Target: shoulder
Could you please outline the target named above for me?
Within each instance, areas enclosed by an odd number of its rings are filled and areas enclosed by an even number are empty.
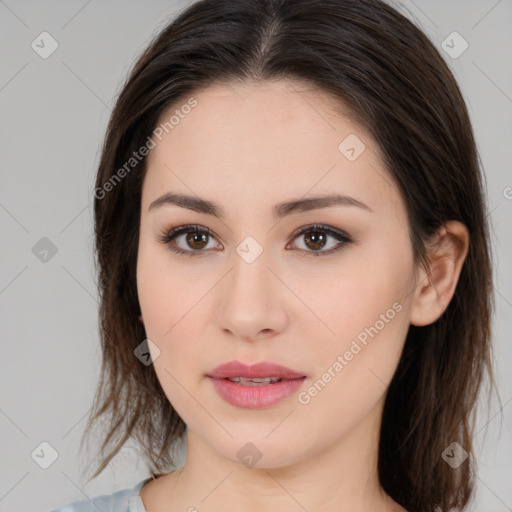
[[[73,502],[47,512],[98,512],[99,509],[103,512],[145,512],[142,501],[139,496],[139,492],[142,487],[149,479],[145,479],[131,488],[126,488],[111,494],[106,494],[83,500]]]

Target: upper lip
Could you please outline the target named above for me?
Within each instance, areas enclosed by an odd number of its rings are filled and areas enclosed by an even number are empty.
[[[305,375],[283,366],[276,363],[265,361],[250,365],[247,365],[238,361],[231,361],[218,366],[208,374],[209,377],[218,378],[232,378],[236,377],[255,378],[275,377],[283,379],[293,379],[305,377]]]

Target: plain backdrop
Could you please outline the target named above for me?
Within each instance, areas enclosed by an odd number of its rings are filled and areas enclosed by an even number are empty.
[[[0,0],[0,38],[2,57],[0,70],[1,146],[0,224],[1,228],[0,305],[1,310],[0,455],[0,512],[44,511],[69,502],[129,487],[148,476],[131,442],[100,477],[87,485],[81,481],[78,445],[98,377],[100,356],[97,328],[97,299],[92,250],[92,205],[95,170],[108,118],[120,86],[136,57],[155,34],[189,2],[154,0],[137,2],[88,0],[58,1]],[[449,64],[460,85],[469,108],[486,177],[495,264],[496,315],[494,321],[496,371],[501,401],[485,401],[476,435],[479,469],[475,511],[499,512],[512,511],[512,372],[507,372],[512,362],[512,287],[510,225],[512,214],[512,66],[512,0],[406,0],[393,3],[426,32]],[[42,449],[46,458],[55,452],[56,460],[45,470],[36,456]],[[452,55],[445,51],[448,36]],[[42,57],[58,44],[51,56]]]

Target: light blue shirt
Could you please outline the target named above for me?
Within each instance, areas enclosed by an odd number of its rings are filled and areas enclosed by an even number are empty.
[[[141,498],[139,492],[143,485],[151,479],[151,477],[140,482],[132,488],[123,489],[109,495],[102,495],[89,499],[73,502],[56,509],[52,510],[48,512],[98,512],[99,509],[103,512],[146,512]]]

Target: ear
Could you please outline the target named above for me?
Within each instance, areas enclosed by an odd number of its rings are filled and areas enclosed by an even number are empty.
[[[410,323],[416,326],[428,325],[440,318],[451,300],[455,291],[463,264],[467,255],[469,244],[469,233],[467,227],[461,222],[452,220],[445,223],[441,226],[427,245],[428,269],[424,269],[423,265],[418,269],[416,282],[410,309]]]

